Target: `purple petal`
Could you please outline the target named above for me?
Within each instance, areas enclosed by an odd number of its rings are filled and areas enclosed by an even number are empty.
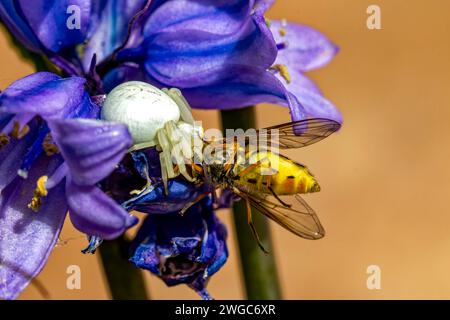
[[[322,94],[322,93],[319,87],[310,79],[303,74],[303,73],[291,68],[292,69],[287,69],[289,70],[290,78],[290,82],[288,82],[282,77],[281,77],[279,73],[276,74],[278,78],[284,85],[289,91],[294,92],[296,88],[303,88],[310,91],[320,94]]]
[[[330,101],[324,98],[320,90],[315,83],[305,76],[300,72],[290,68],[289,72],[291,77],[290,83],[288,83],[281,76],[277,75],[280,80],[285,86],[287,90],[293,94],[301,105],[303,115],[299,115],[295,120],[301,120],[305,117],[333,119],[341,124],[343,120],[342,116],[337,107],[333,105]]]
[[[97,120],[79,119],[68,119],[64,120],[57,120],[48,122],[51,130],[53,139],[59,148],[66,162],[74,182],[81,186],[95,184],[110,174],[121,160],[132,143],[131,137],[125,125]]]
[[[66,185],[66,195],[69,207],[70,218],[74,226],[79,230],[89,235],[97,236],[106,239],[114,239],[121,235],[124,231],[138,222],[137,218],[129,214],[112,199],[96,186],[79,186],[73,183],[69,178]]]
[[[235,65],[227,67],[228,72],[227,76],[216,83],[208,86],[183,90],[183,93],[189,101],[193,107],[209,109],[207,108],[230,109],[265,103],[281,104],[290,108],[292,121],[304,120],[307,117],[322,117],[332,119],[342,123],[342,117],[337,108],[327,100],[321,96],[318,89],[315,84],[300,74],[293,74],[291,85],[286,84],[285,80],[268,71],[246,66],[241,66]]]
[[[91,24],[91,0],[34,0],[32,5],[27,0],[18,0],[16,5],[17,11],[21,11],[25,20],[42,44],[49,50],[53,52],[58,52],[65,48],[82,43],[86,37]],[[75,6],[79,12],[79,27],[68,28],[68,23],[71,22],[71,17],[77,14],[71,11],[67,13],[69,6]]]
[[[67,206],[64,195],[64,185],[62,184],[49,191],[49,195],[43,199],[43,203],[38,213],[32,211],[27,206],[33,196],[37,178],[45,174],[60,162],[43,156],[40,161],[33,168],[29,174],[29,178],[25,180],[17,178],[6,188],[2,190],[0,218],[0,299],[14,299],[42,269],[46,262],[49,255],[53,249],[60,232],[67,210]]]
[[[98,14],[100,19],[96,25],[95,29],[86,46],[83,57],[83,64],[86,70],[88,69],[93,55],[97,54],[97,61],[102,61],[124,42],[128,31],[128,24],[134,15],[142,9],[147,1],[148,0],[127,0],[117,1],[110,0],[99,3]]]
[[[302,106],[304,111],[308,117],[315,118],[324,118],[333,120],[342,123],[343,119],[342,115],[337,108],[328,100],[321,95],[317,93],[304,88],[296,88],[292,93],[294,94]]]
[[[29,90],[33,88],[38,86],[43,85],[50,81],[61,79],[61,77],[53,73],[49,72],[43,72],[37,72],[30,75],[24,77],[16,81],[9,86],[5,91],[12,95],[19,94],[25,90]]]
[[[76,113],[82,113],[81,109],[88,109],[92,108],[90,102],[84,89],[85,79],[80,77],[74,77],[62,79],[46,72],[39,72],[26,77],[15,82],[3,91],[0,96],[0,101],[1,111],[10,113],[37,114],[47,119],[62,118],[72,116]]]
[[[0,190],[7,186],[17,175],[17,173],[21,166],[24,157],[27,153],[30,147],[34,142],[36,138],[37,130],[37,126],[33,125],[27,135],[21,139],[11,139],[8,145],[7,145],[0,150]]]
[[[273,74],[265,69],[248,66],[238,65],[228,65],[224,67],[228,72],[215,82],[203,87],[184,89],[183,93],[193,107],[208,109],[233,109],[261,103],[270,103],[288,105],[290,98],[282,82]],[[213,70],[205,75],[207,77],[215,73]],[[295,104],[295,99],[290,102]],[[293,109],[299,106],[292,106]]]
[[[235,201],[236,202],[242,199],[231,190],[229,189],[225,189],[221,191],[219,199],[217,201],[217,208],[215,209],[222,209],[226,208],[227,209],[232,207]]]
[[[16,38],[28,49],[34,52],[41,52],[41,44],[34,32],[27,23],[28,22],[24,21],[20,13],[21,10],[17,8],[17,0],[4,0],[0,2],[0,16],[2,21],[13,35]]]
[[[338,51],[338,49],[328,38],[318,31],[308,26],[292,23],[287,23],[285,27],[281,21],[274,20],[271,24],[271,29],[274,37],[277,44],[285,43],[287,48],[279,50],[276,63],[287,65],[299,71],[308,71],[319,68],[329,63]],[[287,34],[283,37],[279,31],[283,28]]]
[[[128,211],[134,210],[150,214],[165,214],[169,212],[177,212],[183,209],[186,205],[195,201],[200,196],[206,192],[208,187],[204,184],[200,185],[195,185],[182,179],[171,179],[168,183],[168,195],[165,194],[163,183],[158,183],[151,187],[151,191],[135,197],[122,204]]]
[[[147,72],[158,81],[168,85],[183,88],[189,88],[207,85],[228,74],[227,64],[240,64],[256,66],[263,68],[269,68],[274,62],[277,50],[271,32],[267,27],[264,18],[258,15],[251,16],[239,31],[231,35],[219,36],[208,31],[187,29],[174,32],[165,32],[157,34],[147,39],[147,59],[145,65]]]
[[[260,11],[258,12],[263,12],[263,13],[269,9],[275,2],[275,0],[255,0],[255,10]]]
[[[160,32],[177,32],[189,30],[193,30],[201,31],[206,30],[210,33],[223,35],[235,33],[242,25],[246,18],[250,15],[254,1],[230,0],[171,0],[164,3],[155,10],[148,19],[144,28],[144,36],[150,36]]]

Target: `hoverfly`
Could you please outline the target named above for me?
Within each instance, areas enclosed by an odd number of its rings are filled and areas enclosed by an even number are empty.
[[[320,186],[307,167],[275,152],[270,148],[287,149],[305,147],[323,139],[340,129],[340,123],[327,119],[314,118],[279,125],[263,129],[275,142],[268,145],[269,149],[261,149],[258,145],[256,149],[241,141],[247,142],[255,137],[259,143],[261,130],[256,130],[256,135],[248,137],[237,136],[230,140],[226,138],[211,142],[208,147],[222,151],[212,153],[212,160],[206,161],[200,166],[192,164],[192,170],[203,177],[205,181],[212,186],[212,194],[215,195],[215,190],[219,188],[232,190],[238,196],[247,202],[248,222],[253,234],[261,249],[265,251],[260,242],[251,217],[251,206],[296,235],[308,239],[319,239],[324,236],[325,231],[313,209],[301,198],[300,194],[316,192],[320,191]],[[273,163],[277,163],[278,170],[267,175],[267,170],[272,170]]]

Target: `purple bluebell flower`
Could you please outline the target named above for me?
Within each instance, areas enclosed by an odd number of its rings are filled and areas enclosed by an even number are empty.
[[[0,151],[0,174],[1,188],[0,203],[0,298],[14,299],[35,275],[41,270],[57,239],[68,210],[73,224],[82,232],[108,239],[115,238],[137,222],[136,218],[131,216],[112,199],[102,192],[95,184],[110,174],[121,159],[132,141],[125,126],[80,118],[95,118],[98,113],[98,107],[92,103],[84,88],[85,79],[76,77],[64,79],[50,73],[43,72],[32,75],[17,81],[3,91],[0,95],[1,143],[3,147]]]
[[[24,1],[5,1],[0,2],[0,16],[11,32],[31,50],[45,54],[67,74],[86,77],[93,88],[93,94],[108,92],[117,85],[127,80],[144,80],[160,87],[179,87],[193,107],[227,109],[267,102],[289,106],[293,121],[311,117],[331,118],[341,123],[342,117],[337,109],[303,73],[324,65],[336,54],[337,48],[323,35],[310,27],[279,21],[268,22],[264,17],[265,11],[273,4],[273,0],[213,0],[93,1],[86,0],[70,1],[39,1],[32,6],[27,6]],[[69,5],[79,6],[80,29],[68,29],[66,23],[70,16],[67,9]],[[55,25],[60,32],[54,32]]]
[[[274,1],[229,1],[221,3],[220,13],[229,10],[230,14],[221,16],[216,25],[205,27],[207,17],[218,13],[206,4],[211,1],[197,2],[193,6],[192,1],[167,1],[150,14],[143,28],[144,41],[139,46],[124,50],[118,55],[119,59],[137,62],[147,73],[131,73],[132,77],[143,77],[148,81],[161,86],[174,86],[181,89],[193,107],[226,109],[235,108],[266,102],[276,103],[289,106],[293,120],[299,120],[309,117],[331,118],[342,123],[342,116],[334,105],[322,96],[321,92],[313,82],[302,73],[322,66],[329,62],[337,52],[337,47],[322,34],[312,28],[283,21],[268,22],[263,15]],[[182,19],[172,14],[172,12],[193,12]],[[198,19],[197,10],[202,13]],[[230,23],[238,20],[240,23]]]
[[[160,215],[148,215],[134,240],[133,256],[130,260],[139,267],[150,271],[159,277],[169,286],[181,284],[186,284],[199,293],[203,299],[212,299],[206,289],[207,282],[212,275],[219,270],[226,261],[228,256],[226,241],[227,234],[225,226],[218,220],[213,211],[212,200],[208,197],[192,206],[182,217],[177,211]]]
[[[310,28],[281,21],[269,21],[263,16],[274,0],[101,0],[37,0],[31,3],[21,0],[0,0],[0,18],[10,31],[26,48],[43,56],[57,66],[66,79],[50,73],[38,73],[15,82],[0,95],[0,296],[8,299],[15,298],[42,268],[55,243],[67,212],[76,228],[89,237],[89,245],[84,252],[93,252],[102,240],[116,238],[138,221],[127,211],[139,210],[149,214],[135,241],[136,248],[132,260],[139,266],[150,270],[170,285],[186,282],[205,298],[209,297],[205,289],[208,278],[222,266],[227,256],[225,227],[216,219],[209,197],[193,206],[182,217],[177,213],[209,190],[207,185],[195,185],[180,179],[170,181],[167,196],[161,183],[158,155],[153,148],[127,154],[132,141],[126,126],[99,120],[99,107],[94,96],[103,95],[119,84],[129,80],[142,80],[160,87],[179,87],[193,107],[223,109],[237,108],[266,102],[289,106],[293,121],[311,117],[322,117],[343,121],[339,111],[304,74],[329,62],[337,51],[336,47],[322,34]],[[230,192],[218,206],[228,206],[235,199]]]

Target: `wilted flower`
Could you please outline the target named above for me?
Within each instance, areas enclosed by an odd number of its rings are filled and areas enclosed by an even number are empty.
[[[203,299],[211,299],[206,289],[206,285],[210,277],[221,268],[226,261],[228,256],[226,241],[227,233],[224,225],[218,220],[213,211],[211,199],[208,197],[192,206],[181,218],[178,211],[167,213],[163,215],[155,214],[147,216],[134,241],[135,247],[131,261],[141,268],[149,270],[160,278],[169,286],[185,283],[198,292]]]

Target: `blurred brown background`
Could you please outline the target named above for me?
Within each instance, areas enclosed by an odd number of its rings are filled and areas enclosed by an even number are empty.
[[[267,16],[308,24],[324,32],[341,48],[341,52],[329,66],[311,74],[329,98],[338,105],[344,114],[345,123],[342,132],[310,148],[287,153],[292,157],[308,165],[320,180],[324,191],[307,197],[308,202],[316,209],[327,231],[327,237],[316,242],[299,239],[272,223],[278,264],[284,297],[288,299],[450,299],[450,228],[449,193],[450,171],[449,167],[450,149],[446,138],[450,136],[450,1],[401,0],[375,1],[382,9],[382,30],[371,31],[366,28],[366,8],[375,2],[360,0],[278,0]],[[38,279],[45,285],[53,299],[109,299],[97,255],[81,255],[80,250],[85,244],[84,238],[67,223],[60,238],[67,243],[56,248]],[[218,299],[239,299],[244,297],[229,213],[224,211],[219,214],[231,229],[229,244],[231,255],[228,264],[210,281],[209,290]],[[1,56],[0,63],[0,87],[4,88],[13,81],[32,72],[32,68],[20,60],[12,49],[8,48],[4,36],[0,35]],[[198,299],[187,287],[166,288],[159,279],[146,275],[152,299]],[[260,105],[258,109],[259,127],[286,122],[289,118],[287,110],[277,106]],[[82,272],[82,290],[66,290],[66,267],[71,264],[80,265]],[[381,290],[368,290],[366,268],[373,263],[381,268]],[[204,121],[205,127],[219,127],[219,117],[216,111],[196,112],[197,118]],[[22,295],[21,299],[41,299],[40,293],[31,285]]]

